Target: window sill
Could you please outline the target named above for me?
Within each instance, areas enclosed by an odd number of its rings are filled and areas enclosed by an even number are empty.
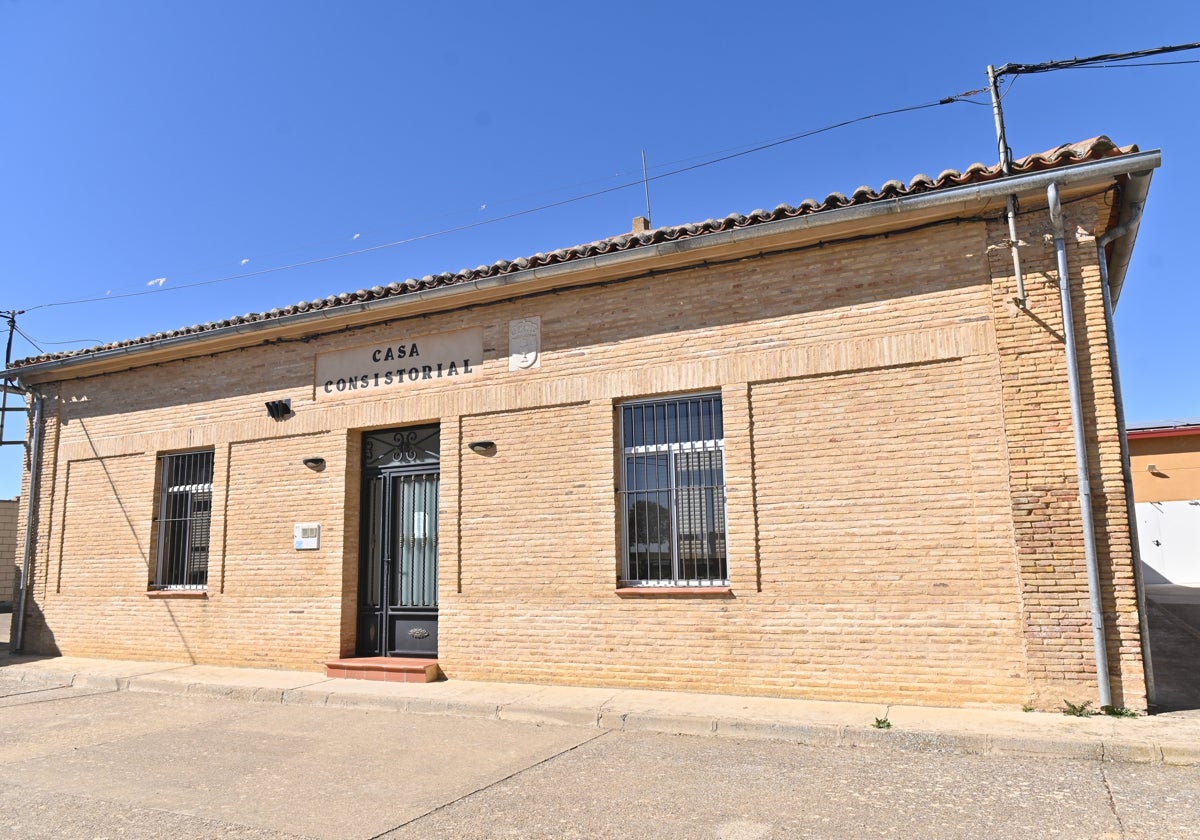
[[[728,586],[687,586],[683,587],[665,586],[619,586],[614,591],[618,597],[641,597],[678,598],[682,597],[699,598],[729,598],[733,597],[732,587]]]
[[[181,599],[207,600],[208,596],[207,590],[146,590],[147,597],[153,599],[166,599],[170,600]]]

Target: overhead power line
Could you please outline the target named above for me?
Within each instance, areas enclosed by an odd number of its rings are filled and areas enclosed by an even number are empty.
[[[190,283],[159,287],[154,289],[47,303],[27,307],[26,311],[160,294],[164,292],[187,289],[261,276],[329,262],[477,228],[541,212],[635,187],[644,187],[647,182],[660,180],[746,156],[841,128],[875,119],[962,102],[977,104],[968,98],[987,91],[971,90],[933,101],[868,114],[802,132],[663,172],[583,194],[523,209],[488,219],[450,227],[389,242],[302,261]]]
[[[43,348],[39,346],[39,344],[25,332],[21,328],[17,326],[16,327],[15,318],[12,323],[12,329],[23,338],[31,345],[40,352],[44,352]]]
[[[1100,66],[1106,66],[1112,62],[1123,62],[1134,59],[1183,51],[1200,49],[1200,41],[1187,44],[1175,45],[1124,53],[1109,53],[1083,58],[1077,58],[1033,64],[1013,63],[1005,64],[996,70],[996,76],[1007,76]],[[1184,62],[1162,62],[1166,64],[1200,63],[1200,61],[1186,61]]]
[[[26,311],[137,297],[206,286],[267,275],[334,261],[486,226],[583,201],[639,186],[647,189],[648,183],[696,170],[874,119],[956,103],[983,104],[969,98],[988,91],[981,89],[968,91],[934,101],[882,111],[846,120],[713,157],[692,164],[579,195],[515,211],[488,219],[445,228],[397,240],[302,261],[190,283],[159,287],[155,289],[53,302],[29,306]],[[1045,62],[1037,64],[1008,63],[995,70],[995,78],[1012,77],[1005,97],[1018,76],[1070,69],[1166,65],[1200,63],[1200,60],[1142,63],[1126,63],[1137,59],[1183,51],[1200,49],[1199,42],[1121,53],[1109,53],[1088,57]]]

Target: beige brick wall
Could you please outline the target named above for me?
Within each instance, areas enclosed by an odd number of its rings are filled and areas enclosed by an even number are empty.
[[[1018,235],[1031,246],[1023,249],[1029,312],[1020,312],[1010,302],[1015,293],[1010,257],[999,248],[992,251],[995,322],[1003,388],[1014,524],[1021,579],[1027,658],[1035,704],[1058,708],[1062,700],[1085,695],[1096,674],[1074,446],[1056,260],[1049,222],[1044,214],[1025,215]],[[1084,232],[1101,228],[1111,209],[1105,201],[1071,203],[1064,208],[1075,332],[1078,349],[1089,471],[1114,703],[1144,708],[1146,701],[1127,512],[1095,239]],[[994,241],[1005,236],[997,223],[989,234]]]
[[[52,385],[30,644],[63,653],[308,668],[354,649],[361,430],[431,422],[442,423],[440,664],[451,678],[622,685],[899,702],[1054,705],[1095,696],[1065,376],[1051,253],[1030,249],[1031,314],[1012,311],[1008,255],[990,248],[1007,234],[986,223],[961,223],[869,240],[540,295]],[[625,398],[716,389],[724,394],[731,594],[625,598],[614,591],[619,569],[614,406]],[[1125,705],[1144,705],[1128,549],[1093,245],[1072,242],[1088,400],[1104,417],[1091,434],[1097,512],[1111,536],[1102,542],[1114,673]],[[216,454],[213,557],[204,598],[148,597],[145,576],[153,564],[154,464],[158,452],[211,446]],[[316,353],[482,326],[485,354],[475,376],[315,400],[312,371]],[[542,318],[541,366],[524,372],[508,370],[508,322],[531,315]],[[297,520],[324,524],[321,551],[295,552],[289,539]],[[280,423],[267,418],[263,401],[290,397],[295,415]],[[1072,224],[1096,227],[1099,201],[1070,206]],[[498,443],[494,457],[475,456],[464,444],[482,438]],[[325,457],[327,469],[316,474],[299,463],[306,456]]]
[[[0,605],[13,605],[16,600],[16,589],[19,583],[18,554],[17,556],[19,499],[10,499],[0,500]]]

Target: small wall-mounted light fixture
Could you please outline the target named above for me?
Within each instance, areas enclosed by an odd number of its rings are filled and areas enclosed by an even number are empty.
[[[282,400],[274,400],[266,402],[265,405],[268,413],[271,418],[277,421],[281,421],[293,413],[291,407],[290,399],[284,399]]]
[[[319,457],[310,457],[308,458],[304,458],[302,462],[305,467],[315,471],[323,471],[326,466],[326,459]]]
[[[473,452],[480,455],[493,455],[496,451],[496,444],[492,441],[477,441],[468,443],[468,448]]]
[[[1166,474],[1161,471],[1157,465],[1152,463],[1147,465],[1147,471],[1153,475],[1160,477],[1166,477]]]

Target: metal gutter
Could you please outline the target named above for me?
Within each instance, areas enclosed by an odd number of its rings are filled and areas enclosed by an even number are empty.
[[[1047,188],[1049,212],[1053,228],[1061,305],[1077,475],[1093,632],[1093,641],[1100,707],[1112,706],[1112,702],[1094,524],[1078,361],[1072,308],[1063,218],[1057,183],[1050,183]]]
[[[1188,437],[1200,434],[1200,425],[1192,425],[1167,428],[1152,428],[1144,429],[1134,428],[1126,430],[1126,438],[1133,440],[1138,440],[1154,438]]]
[[[1114,247],[1110,267],[1106,268],[1106,273],[1111,279],[1106,285],[1111,287],[1112,306],[1114,310],[1120,295],[1131,259],[1134,245],[1141,221],[1152,176],[1152,170],[1132,171],[1123,191],[1118,226],[1104,235],[1100,251],[1101,265],[1105,263],[1104,247],[1111,242]]]
[[[1147,151],[983,182],[832,210],[579,259],[395,296],[326,308],[165,338],[158,341],[131,345],[13,368],[0,374],[18,380],[114,360],[238,336],[290,329],[360,314],[416,308],[418,304],[441,303],[445,298],[461,299],[461,306],[471,302],[472,294],[510,287],[513,295],[521,294],[523,286],[546,285],[589,271],[635,270],[663,259],[696,255],[696,265],[704,262],[699,253],[735,245],[753,246],[792,235],[866,223],[881,225],[900,215],[951,218],[958,214],[975,213],[995,202],[1007,202],[1008,195],[1039,195],[1053,182],[1061,188],[1095,183],[1133,173],[1146,172],[1160,166],[1161,154],[1157,151]]]

